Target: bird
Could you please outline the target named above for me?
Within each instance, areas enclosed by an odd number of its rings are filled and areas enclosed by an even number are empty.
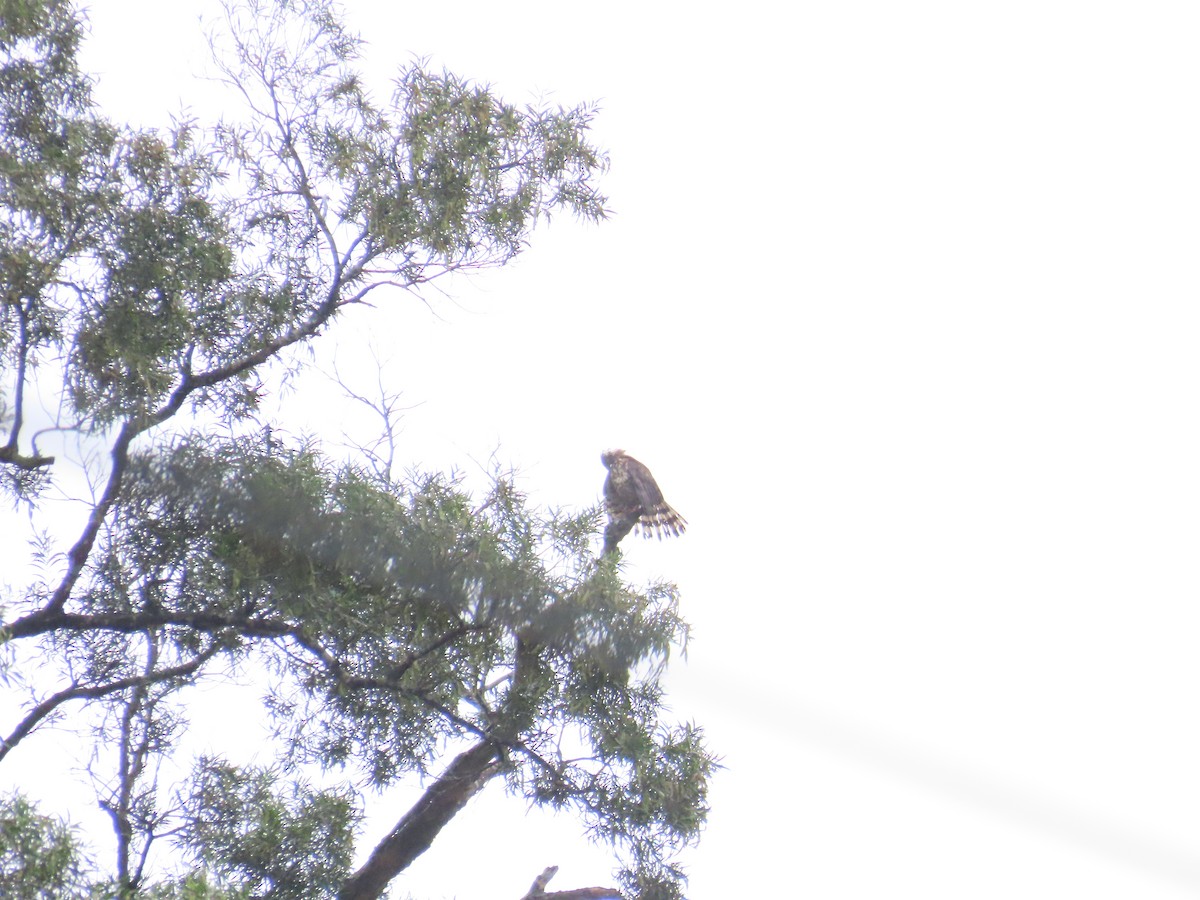
[[[621,450],[617,449],[603,452],[600,459],[608,471],[604,487],[604,502],[609,517],[604,536],[604,555],[614,552],[619,542],[637,525],[645,538],[682,535],[686,529],[687,521],[665,501],[661,490],[647,467]]]

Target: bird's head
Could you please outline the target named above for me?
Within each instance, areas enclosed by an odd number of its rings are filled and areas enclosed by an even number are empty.
[[[601,456],[602,463],[606,468],[610,468],[615,460],[625,455],[624,451],[620,449],[606,450]]]

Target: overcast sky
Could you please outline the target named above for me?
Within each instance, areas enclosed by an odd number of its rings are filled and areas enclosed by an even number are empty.
[[[386,381],[410,402],[400,454],[415,465],[472,469],[494,456],[521,471],[521,484],[540,503],[585,507],[599,499],[602,449],[619,445],[649,465],[691,529],[678,542],[627,542],[631,578],[677,581],[695,640],[671,673],[673,713],[702,722],[727,768],[714,781],[709,832],[689,859],[692,900],[766,896],[829,898],[1178,898],[1200,893],[1200,293],[1200,99],[1199,8],[1193,2],[852,2],[696,4],[417,3],[347,0],[348,20],[369,39],[366,62],[384,97],[392,70],[415,55],[497,87],[510,101],[600,102],[596,139],[611,152],[612,221],[593,227],[557,219],[514,266],[462,283],[431,310],[397,293],[377,312],[348,322],[321,354],[370,388],[367,349],[386,361]],[[210,120],[225,103],[194,77],[207,66],[197,16],[216,17],[216,0],[94,0],[86,56],[100,104],[114,119],[158,125],[183,106]],[[545,865],[558,864],[557,890],[611,881],[605,856],[587,848],[573,822],[530,816],[495,788],[465,811],[399,889],[420,897],[517,898]],[[363,425],[332,392],[284,412],[334,442]],[[404,805],[400,794],[375,807],[369,837],[390,826]],[[228,729],[233,713],[225,706],[200,728]]]

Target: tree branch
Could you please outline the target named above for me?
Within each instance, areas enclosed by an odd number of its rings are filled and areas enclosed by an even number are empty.
[[[13,421],[10,434],[7,443],[0,450],[0,460],[9,461],[19,460],[18,445],[20,432],[23,424],[25,383],[29,349],[28,323],[30,311],[24,304],[18,302],[9,304],[16,309],[18,328],[17,367],[15,377]],[[34,301],[31,297],[28,304],[31,308]]]
[[[593,887],[554,892],[546,892],[545,887],[558,871],[558,866],[550,866],[541,873],[534,881],[529,890],[520,900],[624,900],[623,896],[616,888]]]
[[[44,609],[35,614],[52,615],[61,611],[79,579],[109,510],[115,501],[128,461],[129,446],[138,433],[130,422],[125,422],[120,431],[110,453],[112,464],[105,489],[93,507],[83,531],[67,555],[68,564],[67,571]]]
[[[26,471],[32,471],[53,464],[55,460],[55,456],[47,456],[39,454],[27,455],[20,454],[11,444],[0,447],[0,462],[8,463]],[[13,437],[17,433],[14,426]]]
[[[67,555],[68,563],[67,571],[45,607],[31,616],[49,616],[62,611],[83,570],[104,520],[116,499],[128,463],[129,449],[134,439],[144,432],[171,419],[195,391],[221,383],[265,362],[287,347],[312,336],[334,315],[339,307],[341,276],[340,270],[336,270],[324,301],[307,319],[240,359],[197,375],[185,374],[164,405],[155,411],[128,419],[121,428],[110,452],[112,462],[106,487],[94,506],[82,533]],[[15,456],[15,446],[10,452]]]
[[[337,900],[374,900],[381,896],[388,883],[430,847],[438,833],[499,770],[496,745],[485,738],[459,755],[404,816],[393,830],[376,846],[367,862],[344,883]]]
[[[545,893],[541,896],[542,900],[614,900],[624,900],[624,896],[616,888],[596,887],[578,889]]]
[[[464,623],[449,630],[421,650],[412,650],[382,678],[351,675],[347,673],[342,661],[299,629],[292,629],[287,635],[306,651],[318,659],[328,673],[334,677],[341,685],[349,689],[395,689],[402,678],[416,663],[440,650],[458,638],[478,629]]]
[[[545,895],[545,888],[548,883],[558,871],[558,866],[549,866],[534,880],[529,890],[522,900],[529,900]]]
[[[183,613],[157,609],[133,612],[80,614],[48,611],[44,609],[14,621],[4,628],[8,637],[13,640],[59,631],[77,632],[96,631],[108,631],[130,633],[169,626],[184,627],[207,633],[230,631],[249,637],[278,637],[290,635],[295,629],[295,624],[279,619],[203,612]]]
[[[192,675],[220,651],[220,645],[214,644],[186,663],[148,674],[128,677],[105,684],[84,686],[77,684],[59,691],[44,700],[26,715],[7,738],[0,739],[0,761],[44,720],[59,707],[68,702],[79,699],[96,699],[134,687],[143,687],[155,683]]]
[[[439,832],[502,767],[501,748],[527,726],[529,714],[519,699],[510,694],[509,707],[491,732],[482,736],[471,748],[461,753],[402,818],[390,834],[376,846],[367,862],[343,884],[337,900],[377,900],[390,881],[427,850]],[[518,638],[514,668],[514,691],[528,679],[530,669],[538,664],[536,648]]]
[[[133,892],[141,874],[130,869],[134,838],[132,815],[135,787],[145,770],[146,761],[150,751],[149,729],[144,724],[139,730],[139,718],[151,715],[152,702],[149,697],[148,684],[157,662],[158,648],[152,632],[148,632],[145,674],[132,685],[132,694],[126,702],[121,716],[118,746],[118,784],[113,801],[102,801],[100,805],[109,814],[117,842],[117,882],[120,890]]]

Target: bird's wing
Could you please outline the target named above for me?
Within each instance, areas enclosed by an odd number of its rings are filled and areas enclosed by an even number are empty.
[[[665,503],[664,497],[651,472],[645,465],[632,458],[627,458],[628,473],[636,492],[638,500],[644,511],[649,512]]]

